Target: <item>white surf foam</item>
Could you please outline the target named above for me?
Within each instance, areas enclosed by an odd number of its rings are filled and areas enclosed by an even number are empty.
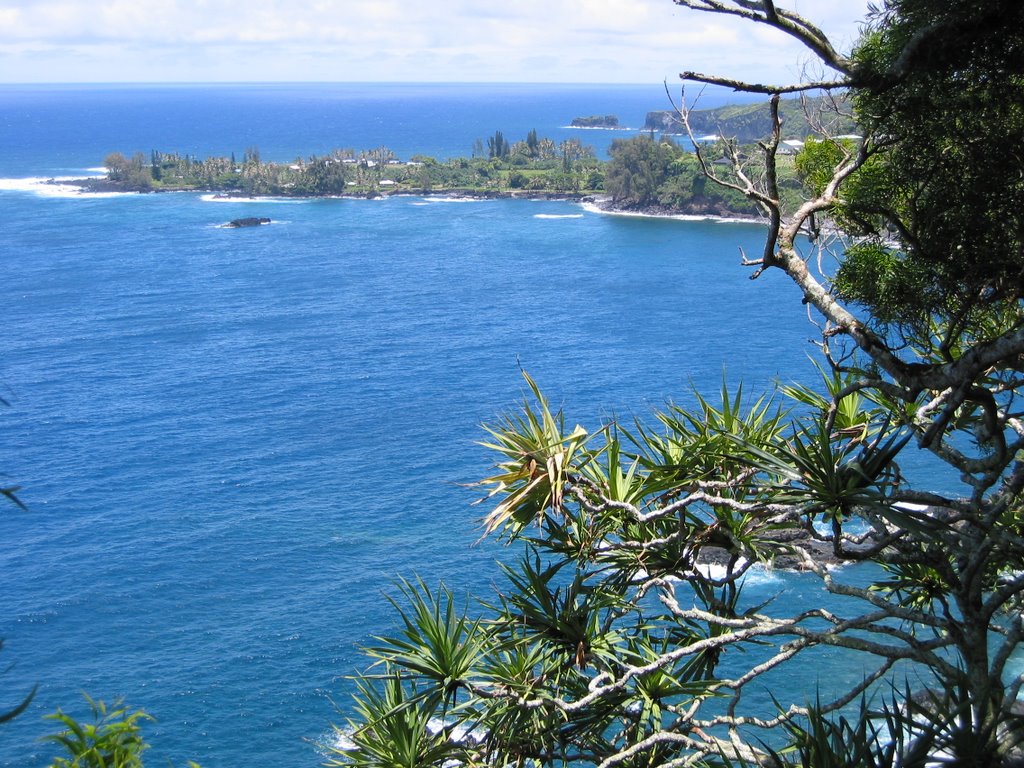
[[[349,726],[344,728],[338,727],[323,735],[319,741],[321,752],[327,754],[337,750],[352,750],[358,748],[352,738],[352,730]],[[449,741],[458,744],[471,743],[480,743],[483,739],[483,734],[470,730],[464,726],[457,726],[449,735]],[[445,726],[444,720],[433,718],[427,723],[427,730],[433,734],[439,733]]]
[[[310,198],[296,198],[260,196],[252,197],[226,196],[219,193],[207,193],[200,195],[200,199],[206,202],[223,203],[243,203],[247,204],[260,203],[291,204],[300,204],[310,202]]]
[[[590,212],[611,216],[663,219],[681,221],[696,221],[729,224],[744,224],[760,226],[766,225],[761,220],[732,217],[714,216],[716,215],[675,214],[671,215],[652,213],[641,211],[627,211],[607,210],[590,201],[581,204],[584,209]]]
[[[741,577],[742,584],[754,586],[779,582],[782,578],[775,570],[761,563],[754,563]],[[695,570],[706,578],[719,581],[725,579],[727,575],[727,565],[720,563],[696,563]],[[636,572],[635,577],[639,579],[647,579],[647,573],[641,569]],[[734,571],[744,566],[747,561],[741,559],[734,567]],[[682,579],[669,575],[665,580],[680,583]]]
[[[79,186],[68,182],[82,180],[81,176],[63,176],[59,177],[40,177],[0,178],[0,191],[25,192],[47,197],[96,198],[138,194],[133,192],[94,192],[86,190]]]
[[[422,199],[428,203],[470,203],[485,202],[484,198],[463,197],[455,196],[431,196]]]
[[[278,219],[274,219],[267,222],[262,222],[257,225],[246,226],[242,227],[232,226],[230,222],[225,222],[218,224],[207,225],[213,228],[224,229],[254,229],[267,226],[275,226],[281,224],[289,224],[293,222],[290,220]]]

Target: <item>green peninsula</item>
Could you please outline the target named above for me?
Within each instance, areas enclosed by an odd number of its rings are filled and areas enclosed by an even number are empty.
[[[730,137],[741,143],[752,143],[765,138],[771,133],[772,125],[766,102],[761,101],[756,103],[727,105],[712,109],[691,109],[688,116],[691,129],[696,136],[723,136]],[[808,97],[802,100],[794,98],[780,100],[780,113],[783,139],[802,139],[820,129],[811,125],[807,118],[808,114],[820,116],[825,112],[822,97]],[[675,134],[686,134],[686,129],[679,110],[647,112],[644,130]],[[846,135],[859,133],[854,120],[846,114],[840,115],[833,109],[827,111],[830,117],[825,127],[831,135]]]
[[[426,195],[437,194],[476,197],[550,197],[593,200],[606,209],[661,215],[692,215],[738,217],[757,217],[757,207],[740,192],[709,182],[695,154],[668,135],[656,138],[653,132],[611,142],[608,161],[599,160],[592,149],[574,138],[557,143],[530,131],[524,140],[511,142],[498,130],[493,136],[475,142],[472,156],[441,160],[418,154],[404,161],[386,147],[369,150],[337,149],[325,155],[295,158],[292,162],[263,161],[257,148],[247,149],[239,159],[235,155],[203,158],[153,150],[147,158],[141,151],[129,157],[115,151],[104,160],[109,173],[105,179],[82,180],[81,185],[96,190],[152,192],[165,191],[202,191],[230,197],[371,197],[400,194]],[[778,158],[781,192],[798,201],[804,184],[795,154],[804,143],[797,141]],[[734,172],[728,163],[722,164],[727,145],[706,145],[705,161],[715,162],[716,174],[728,181]],[[751,160],[746,171],[757,174]]]
[[[603,190],[603,166],[591,149],[574,138],[558,144],[531,131],[525,140],[509,144],[500,131],[487,139],[487,149],[479,140],[472,156],[443,160],[417,154],[405,162],[386,146],[370,150],[337,149],[323,156],[300,157],[290,162],[270,162],[262,160],[258,149],[250,148],[239,159],[234,156],[202,158],[153,150],[148,158],[140,152],[128,157],[115,151],[103,161],[108,170],[107,182],[116,188],[134,191],[210,191],[227,195],[304,197],[317,196],[373,196],[381,194],[466,193],[480,196],[512,191],[545,194],[588,194]]]

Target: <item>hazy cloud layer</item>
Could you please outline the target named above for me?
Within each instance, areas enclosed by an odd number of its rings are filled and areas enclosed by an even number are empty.
[[[487,0],[443,0],[414,4],[401,0],[0,0],[0,80],[11,82],[124,81],[272,81],[277,80],[639,82],[674,81],[679,69],[694,69],[764,80],[791,80],[809,55],[782,35],[759,26],[677,8],[670,0],[518,0],[512,4]],[[823,26],[844,47],[854,38],[868,0],[806,0],[791,5]]]

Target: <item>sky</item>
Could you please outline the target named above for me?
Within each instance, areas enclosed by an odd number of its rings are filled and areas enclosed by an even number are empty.
[[[689,69],[766,82],[794,82],[811,56],[781,33],[747,22],[680,8],[668,0],[0,0],[0,83],[83,82],[274,82],[278,81],[644,83],[676,82],[679,70]],[[792,0],[780,2],[821,26],[842,49],[849,47],[866,12],[867,0]]]

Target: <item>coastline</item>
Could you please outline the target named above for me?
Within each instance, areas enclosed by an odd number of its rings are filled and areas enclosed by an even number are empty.
[[[657,205],[639,206],[623,206],[614,204],[610,197],[601,194],[526,190],[476,190],[468,188],[456,188],[439,190],[425,189],[380,190],[368,192],[316,195],[286,195],[252,196],[210,188],[138,190],[104,177],[84,177],[80,178],[54,178],[46,180],[44,184],[78,188],[85,194],[161,194],[187,192],[213,196],[215,200],[227,202],[260,199],[374,199],[394,197],[449,198],[469,200],[490,200],[507,199],[563,201],[579,204],[587,211],[608,215],[688,221],[714,221],[726,223],[762,224],[764,220],[754,215],[731,211],[723,206],[697,206],[682,208]]]
[[[627,217],[667,219],[682,221],[713,221],[723,223],[752,224],[761,225],[765,222],[761,217],[752,214],[730,211],[723,207],[696,206],[683,208],[655,205],[643,206],[616,206],[609,197],[591,196],[591,200],[580,201],[584,208],[602,214]]]
[[[472,199],[516,199],[561,200],[580,202],[596,198],[592,193],[559,192],[530,190],[477,190],[466,188],[426,189],[404,188],[396,190],[385,189],[366,192],[320,194],[268,195],[258,195],[254,197],[269,199],[369,199],[406,196],[425,197],[441,196]],[[188,192],[213,196],[222,201],[253,199],[253,195],[213,188],[201,187],[170,189],[140,189],[102,177],[49,179],[42,183],[76,187],[87,193],[115,193],[160,194]]]

